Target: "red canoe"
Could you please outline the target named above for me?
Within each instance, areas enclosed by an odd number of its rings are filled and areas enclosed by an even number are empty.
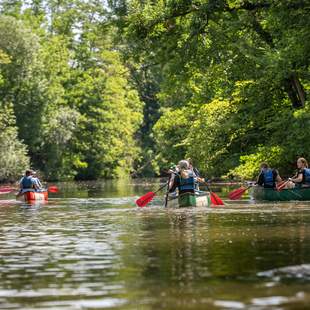
[[[40,201],[45,201],[45,203],[48,199],[48,191],[40,192],[28,191],[21,195],[16,197],[17,200],[25,202]]]

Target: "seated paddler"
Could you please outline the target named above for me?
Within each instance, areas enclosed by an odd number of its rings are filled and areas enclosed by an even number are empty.
[[[20,179],[19,184],[20,190],[18,194],[19,195],[23,194],[25,192],[29,191],[34,190],[34,181],[32,177],[32,170],[29,169],[25,171],[25,175]]]
[[[173,192],[177,189],[178,189],[179,195],[185,193],[195,193],[195,179],[194,174],[190,169],[189,163],[185,160],[181,160],[178,164],[178,169],[174,176],[172,184],[170,185],[169,192]]]
[[[38,175],[36,171],[32,171],[32,176],[33,186],[35,190],[35,191],[40,192],[44,191],[44,189]]]
[[[277,170],[275,169],[270,168],[268,164],[267,163],[263,163],[259,166],[261,170],[257,180],[257,184],[264,187],[265,188],[276,188],[276,185],[278,182],[282,182],[282,180]]]
[[[306,159],[301,157],[297,161],[297,167],[298,169],[296,174],[293,178],[289,178],[289,181],[287,185],[287,188],[302,187],[310,187],[310,170],[308,167],[308,163]]]
[[[189,164],[189,171],[190,169],[193,173],[196,181],[195,185],[196,190],[199,190],[199,183],[206,183],[208,180],[205,178],[201,177],[201,175],[198,169],[194,166],[193,161],[191,158],[188,158],[187,160]]]

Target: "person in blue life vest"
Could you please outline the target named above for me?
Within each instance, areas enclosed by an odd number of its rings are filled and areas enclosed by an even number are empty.
[[[289,183],[287,184],[287,188],[302,187],[310,187],[310,170],[308,167],[308,163],[306,159],[301,157],[297,161],[297,167],[298,169],[296,174],[293,178],[289,178]]]
[[[178,164],[178,170],[173,179],[172,185],[171,183],[169,187],[169,192],[174,192],[177,188],[180,195],[184,193],[195,193],[195,185],[196,179],[194,173],[190,170],[190,166],[187,160],[181,160]]]
[[[30,191],[34,189],[34,184],[32,176],[32,170],[29,169],[25,171],[25,175],[20,179],[19,184],[20,190],[18,194],[17,194],[18,196],[22,194],[27,191]]]
[[[264,187],[265,188],[275,188],[277,183],[282,181],[282,180],[277,170],[275,169],[270,168],[268,164],[267,163],[263,163],[260,165],[261,171],[257,180],[257,184]]]

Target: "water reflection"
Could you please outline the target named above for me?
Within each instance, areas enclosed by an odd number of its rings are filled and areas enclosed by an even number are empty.
[[[6,202],[0,205],[0,309],[102,309],[106,308],[133,309],[255,309],[302,308],[309,304],[310,225],[310,206],[306,203],[294,204],[264,204],[260,205],[232,203],[223,208],[165,210],[162,206],[162,200],[158,197],[150,208],[139,209],[134,206],[134,199],[147,191],[158,187],[159,182],[152,183],[148,180],[139,180],[133,185],[131,180],[124,181],[76,184],[60,183],[61,193],[51,195],[51,201],[46,205],[29,206],[17,203],[9,197],[5,197]]]

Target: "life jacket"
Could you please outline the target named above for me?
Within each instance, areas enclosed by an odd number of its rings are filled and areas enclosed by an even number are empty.
[[[180,183],[179,187],[179,191],[184,191],[195,190],[195,181],[193,173],[190,170],[189,175],[188,179],[187,177],[186,179],[181,177],[181,175],[179,175]]]
[[[310,169],[308,168],[304,168],[303,171],[303,183],[306,184],[310,185]]]
[[[24,176],[21,181],[22,189],[28,189],[33,188],[33,181],[31,176]]]
[[[264,187],[271,188],[273,188],[275,185],[273,173],[272,169],[268,168],[269,169],[265,169],[262,171],[264,178]]]

